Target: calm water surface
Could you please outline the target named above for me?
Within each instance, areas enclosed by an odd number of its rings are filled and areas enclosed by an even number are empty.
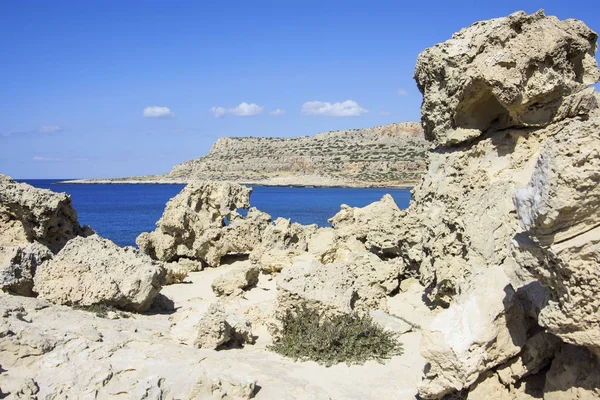
[[[156,222],[161,216],[167,201],[181,191],[184,185],[136,185],[120,184],[116,185],[104,184],[55,184],[58,180],[19,180],[33,186],[71,195],[74,207],[77,211],[80,223],[91,226],[96,232],[122,246],[129,245],[134,246],[136,237],[142,232],[154,230]],[[408,207],[410,199],[410,191],[405,189],[366,189],[344,188],[299,188],[254,186],[251,198],[251,205],[271,215],[274,219],[278,217],[290,218],[292,222],[330,226],[327,220],[338,212],[342,203],[356,207],[361,207],[378,200],[386,193],[390,193],[401,209]]]

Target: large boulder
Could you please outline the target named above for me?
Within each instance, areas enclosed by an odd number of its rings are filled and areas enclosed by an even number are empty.
[[[93,235],[86,238],[80,237],[70,240],[67,244],[53,259],[42,264],[38,269],[34,279],[34,291],[38,293],[40,298],[48,300],[53,303],[75,306],[89,306],[99,304],[116,307],[125,310],[140,312],[146,311],[161,288],[165,273],[163,266],[131,247],[121,248],[109,240]]]
[[[213,292],[218,296],[237,296],[242,294],[245,289],[255,286],[258,282],[259,279],[260,269],[256,266],[251,265],[238,268],[232,270],[217,277],[211,285]]]
[[[142,233],[136,240],[138,247],[152,258],[164,261],[176,261],[180,259],[198,260],[209,266],[214,267],[219,265],[222,257],[231,253],[249,253],[260,241],[261,233],[270,222],[271,217],[253,208],[245,219],[236,211],[240,209],[248,209],[251,189],[234,183],[205,181],[190,183],[176,196],[169,201],[155,231],[150,233]]]
[[[361,208],[342,205],[340,211],[333,217],[329,221],[340,239],[346,242],[350,239],[355,239],[364,244],[366,250],[373,252],[383,257],[397,257],[399,254],[398,242],[396,238],[397,233],[402,223],[403,212],[398,208],[391,195],[387,194],[378,201]]]
[[[181,342],[197,348],[215,350],[219,349],[223,346],[241,346],[254,343],[254,338],[251,325],[246,319],[238,315],[227,312],[222,304],[218,302],[207,304],[204,307],[187,309],[182,312],[176,314],[171,321],[171,335],[177,340]]]
[[[355,310],[364,311],[371,309],[387,310],[387,296],[399,287],[399,278],[402,272],[402,264],[397,260],[383,261],[373,254],[366,252],[357,252],[351,254],[347,260],[343,261],[324,264],[311,255],[296,258],[294,264],[289,268],[284,269],[277,279],[277,292],[278,314],[283,315],[286,311],[307,307],[317,309],[323,313],[331,315],[349,313]],[[327,286],[325,291],[323,284]]]
[[[50,258],[61,249],[72,238],[83,235],[89,235],[94,232],[87,226],[80,226],[76,213],[72,206],[70,197],[64,193],[55,193],[49,190],[38,189],[24,183],[17,183],[9,177],[0,174],[0,289],[9,293],[26,296],[35,296],[33,289],[33,278],[39,265]]]
[[[35,188],[27,184],[14,182],[10,177],[0,174],[0,246],[20,245],[38,242],[48,247],[53,253],[57,253],[69,240],[77,236],[93,233],[88,227],[81,227],[78,221],[76,211],[72,208],[71,197],[64,193],[55,193],[49,190]]]
[[[251,254],[251,259],[260,263],[262,259],[266,260],[274,256],[280,255],[286,252],[295,255],[307,251],[310,238],[318,229],[317,225],[315,224],[305,226],[298,223],[292,223],[290,219],[278,218],[272,223],[267,225],[261,236],[261,241],[260,245],[256,247]],[[278,271],[282,269],[275,267],[271,268],[267,262],[264,269],[269,270]]]
[[[599,81],[600,75],[595,57],[597,34],[580,21],[570,19],[561,21],[554,17],[547,17],[542,10],[529,15],[521,11],[507,17],[478,22],[453,35],[452,39],[426,50],[419,55],[415,71],[415,78],[423,97],[421,116],[426,137],[439,145],[453,145],[475,138],[490,129],[503,129],[511,127],[541,127],[566,118],[587,114],[598,104],[592,90],[589,86]]]

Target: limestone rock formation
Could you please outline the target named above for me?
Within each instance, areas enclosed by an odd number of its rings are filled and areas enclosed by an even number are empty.
[[[554,333],[570,343],[597,348],[600,355],[600,304],[598,284],[600,280],[600,211],[600,111],[594,111],[587,120],[574,122],[560,127],[550,134],[540,152],[534,172],[528,185],[515,193],[514,199],[519,219],[530,238],[515,239],[515,253],[523,259],[522,264],[535,274],[551,291],[550,303],[541,311],[540,322]]]
[[[211,286],[214,292],[219,296],[234,296],[242,294],[245,289],[254,286],[258,281],[260,270],[257,266],[246,266],[221,275],[214,280]]]
[[[55,193],[48,190],[38,189],[23,183],[17,183],[9,177],[0,174],[0,289],[15,294],[26,296],[34,296],[33,287],[33,278],[39,265],[50,258],[56,253],[71,239],[80,235],[89,235],[93,233],[89,227],[81,227],[77,219],[77,215],[71,204],[71,200],[69,196],[63,193]]]
[[[225,345],[241,346],[247,343],[254,343],[251,324],[242,317],[235,314],[228,313],[222,303],[216,302],[207,305],[204,310],[190,309],[176,315],[172,320],[171,332],[174,338],[181,342],[197,348],[215,350]]]
[[[396,233],[402,224],[402,213],[390,195],[386,194],[378,201],[361,208],[344,205],[341,206],[341,211],[329,220],[337,236],[342,240],[355,239],[363,243],[367,250],[384,257],[397,257],[399,253],[397,240],[394,240]]]
[[[576,346],[565,344],[557,353],[546,376],[546,382],[544,386],[544,399],[551,400],[584,399],[596,399],[600,397],[600,360],[584,347]]]
[[[91,313],[49,304],[42,300],[0,294],[0,357],[3,369],[0,373],[0,384],[3,396],[10,398],[113,398],[117,397],[159,399],[163,398],[182,399],[249,399],[254,397],[257,379],[247,371],[254,360],[242,367],[239,360],[228,360],[228,355],[221,355],[216,362],[200,364],[206,356],[206,351],[179,344],[162,337],[169,327],[151,316],[114,320],[98,318]]]
[[[80,226],[77,219],[77,215],[71,204],[71,198],[64,193],[55,193],[49,190],[37,189],[23,183],[18,183],[7,176],[0,174],[0,245],[5,246],[27,244],[36,241],[48,247],[53,253],[57,253],[69,240],[77,236],[91,233],[90,228]]]
[[[306,226],[296,223],[291,223],[289,219],[277,218],[274,222],[267,225],[262,234],[260,240],[260,244],[256,246],[250,254],[250,258],[258,263],[262,269],[268,272],[278,272],[282,270],[284,266],[290,264],[290,259],[308,250],[308,244],[312,235],[316,233],[318,228],[316,224]]]
[[[53,303],[75,306],[88,306],[100,304],[138,312],[146,311],[150,306],[154,298],[160,291],[165,272],[162,266],[131,247],[121,248],[110,241],[95,235],[86,238],[80,237],[72,239],[52,260],[46,262],[39,267],[34,279],[34,291],[38,293],[40,298],[48,300]]]
[[[592,90],[587,87],[600,79],[600,75],[595,57],[597,34],[578,20],[559,20],[555,17],[547,17],[542,10],[530,15],[520,11],[507,17],[477,23],[456,33],[450,40],[428,49],[419,55],[415,71],[415,78],[424,98],[422,106],[422,122],[426,137],[439,145],[454,145],[476,138],[490,129],[496,130],[517,127],[542,127],[566,118],[586,115],[598,104]]]
[[[221,257],[230,253],[249,253],[260,241],[260,234],[270,221],[269,216],[256,210],[251,210],[245,219],[236,210],[249,208],[249,197],[252,189],[226,182],[199,182],[189,184],[176,196],[168,202],[162,217],[157,223],[157,228],[154,232],[141,234],[136,241],[139,248],[154,259],[165,261],[174,261],[185,259],[201,261],[206,265],[214,267],[219,265]]]
[[[421,352],[429,363],[419,393],[426,398],[436,398],[477,385],[469,399],[497,387],[499,396],[516,397],[512,384],[532,376],[552,359],[557,347],[556,340],[540,340],[537,332],[544,329],[570,343],[586,346],[599,355],[598,271],[599,157],[600,141],[596,93],[587,87],[600,79],[595,57],[597,35],[577,20],[560,21],[541,12],[530,15],[520,12],[504,18],[478,23],[457,33],[452,39],[420,54],[414,77],[424,96],[422,119],[427,137],[437,146],[430,154],[428,171],[413,192],[414,200],[398,225],[397,250],[407,272],[417,271],[431,305],[445,307],[424,335]],[[538,356],[530,360],[530,347]]]
[[[37,242],[24,247],[18,246],[13,246],[6,248],[0,250],[0,289],[10,293],[25,296],[34,296],[33,287],[33,279],[39,265],[52,258],[53,254],[47,247]]]
[[[398,260],[383,261],[373,254],[368,252],[351,253],[347,260],[327,264],[323,264],[312,255],[303,260],[295,259],[292,267],[284,269],[277,279],[277,291],[278,309],[280,313],[290,310],[305,307],[315,308],[326,314],[350,313],[355,310],[362,311],[373,309],[387,310],[386,296],[398,288],[402,267]]]
[[[419,392],[424,398],[438,398],[444,395],[467,388],[476,382],[480,375],[492,366],[501,364],[520,353],[526,341],[527,325],[520,305],[507,277],[501,269],[497,268],[487,273],[480,274],[471,281],[472,287],[465,290],[448,309],[439,314],[432,323],[429,331],[425,331],[421,347],[423,356],[430,362],[426,368],[424,383]]]

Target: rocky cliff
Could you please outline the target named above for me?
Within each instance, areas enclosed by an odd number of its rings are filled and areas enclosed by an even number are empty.
[[[230,181],[240,183],[279,186],[325,186],[378,187],[413,186],[420,178],[425,169],[426,150],[428,145],[424,138],[420,124],[408,122],[371,128],[329,132],[296,138],[224,137],[217,140],[207,155],[175,166],[169,174],[119,179],[74,181],[89,183],[183,183],[206,180]]]

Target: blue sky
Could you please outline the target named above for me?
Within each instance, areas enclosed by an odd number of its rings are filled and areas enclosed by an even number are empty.
[[[300,1],[54,1],[0,0],[0,172],[18,178],[70,178],[111,177],[165,173],[176,163],[203,156],[219,136],[301,136],[331,130],[366,127],[404,121],[418,121],[421,97],[411,76],[418,53],[478,20],[504,16],[521,9],[531,13],[543,7],[550,16],[582,19],[592,29],[600,32],[600,6],[597,1],[417,1],[408,3],[399,1],[308,0]]]

